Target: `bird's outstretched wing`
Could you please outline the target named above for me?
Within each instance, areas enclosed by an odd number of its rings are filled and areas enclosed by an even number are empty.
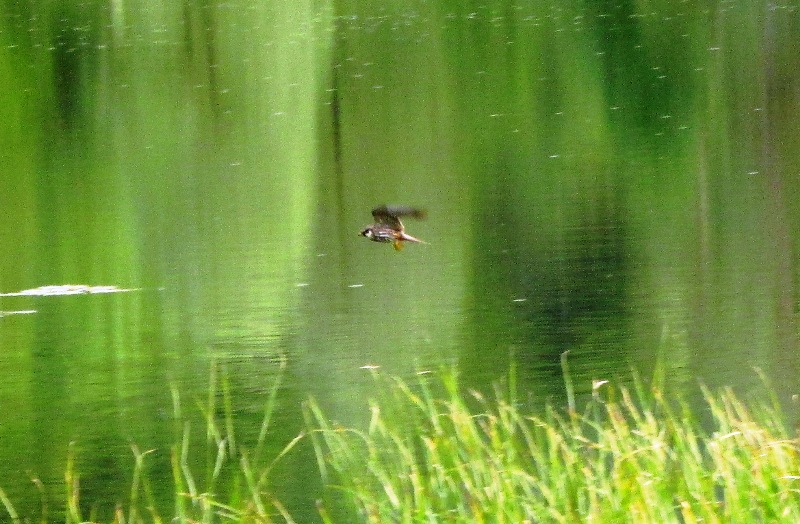
[[[406,206],[394,206],[382,205],[372,210],[372,215],[376,222],[383,224],[395,230],[402,231],[403,227],[400,217],[407,216],[419,219],[424,219],[426,215],[425,210]]]

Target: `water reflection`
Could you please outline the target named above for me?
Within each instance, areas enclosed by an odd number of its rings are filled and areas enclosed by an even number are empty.
[[[212,362],[228,369],[243,446],[256,437],[264,396],[285,361],[286,367],[274,446],[278,450],[301,429],[299,403],[311,393],[338,422],[358,424],[368,417],[363,400],[375,391],[365,366],[403,375],[455,364],[467,385],[485,390],[514,364],[533,407],[564,395],[560,356],[568,350],[575,387],[588,394],[594,380],[629,381],[631,367],[647,376],[660,356],[676,391],[694,391],[697,379],[747,390],[759,381],[750,368],[761,366],[786,401],[797,391],[797,258],[798,208],[796,96],[800,67],[796,44],[797,11],[788,7],[656,5],[645,11],[632,4],[485,5],[466,10],[369,2],[279,4],[238,2],[207,5],[99,6],[5,6],[0,21],[0,82],[4,83],[0,138],[7,146],[0,194],[6,195],[0,239],[6,254],[0,265],[0,368],[8,378],[2,386],[1,426],[0,483],[25,508],[38,508],[38,496],[26,491],[30,469],[58,493],[70,440],[79,454],[87,497],[111,512],[115,494],[126,492],[132,444],[152,450],[154,480],[169,489],[168,450],[176,435],[170,384],[188,399],[206,396]],[[414,233],[429,242],[397,253],[358,238],[371,208],[383,202],[413,203],[429,208],[429,220],[415,224]],[[307,522],[314,517],[304,487],[316,476],[300,453],[283,464],[275,486]]]

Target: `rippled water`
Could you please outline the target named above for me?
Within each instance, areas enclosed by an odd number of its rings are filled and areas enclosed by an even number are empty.
[[[357,424],[365,419],[371,367],[402,375],[454,365],[470,387],[487,388],[514,364],[534,409],[547,399],[564,401],[561,355],[567,351],[575,387],[586,393],[594,380],[630,381],[632,368],[647,376],[661,358],[671,386],[691,397],[699,381],[749,391],[760,383],[753,367],[762,368],[795,418],[789,398],[797,392],[797,158],[798,14],[791,6],[765,10],[724,3],[712,10],[669,2],[645,13],[620,5],[601,12],[568,3],[549,6],[512,2],[459,11],[424,5],[338,4],[284,6],[233,2],[211,6],[117,10],[66,3],[63,11],[21,12],[6,6],[0,27],[0,67],[6,112],[0,132],[5,153],[0,275],[0,421],[0,484],[23,509],[40,507],[31,474],[58,493],[70,441],[78,454],[85,500],[109,512],[128,487],[133,444],[153,451],[153,482],[170,494],[168,447],[174,440],[172,385],[189,406],[206,396],[212,365],[230,376],[243,446],[257,434],[264,401],[283,361],[285,369],[273,445],[279,450],[302,426],[300,402],[313,394],[338,422]],[[382,202],[426,207],[428,220],[406,220],[407,231],[429,243],[397,251],[357,236]],[[299,451],[278,473],[279,494],[307,520],[315,470]]]

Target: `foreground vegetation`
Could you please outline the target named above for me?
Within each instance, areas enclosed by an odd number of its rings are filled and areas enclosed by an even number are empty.
[[[188,436],[173,446],[171,459],[176,503],[173,516],[158,515],[145,471],[146,454],[137,452],[134,479],[125,507],[116,508],[114,524],[154,522],[294,522],[292,516],[269,491],[270,471],[302,441],[311,442],[327,492],[315,509],[323,523],[344,522],[392,523],[441,522],[471,523],[578,522],[687,523],[698,522],[800,522],[800,447],[796,437],[789,438],[777,401],[745,404],[730,391],[702,391],[705,403],[699,411],[675,399],[666,399],[662,388],[636,381],[632,389],[597,383],[591,399],[578,411],[571,385],[567,380],[568,403],[563,409],[553,405],[533,414],[518,400],[512,371],[508,385],[496,387],[491,397],[459,387],[456,373],[422,374],[413,382],[374,373],[382,395],[369,403],[371,417],[366,429],[345,428],[334,425],[312,399],[305,406],[307,431],[288,443],[281,453],[266,460],[261,458],[279,385],[266,400],[261,435],[248,451],[235,444],[233,418],[224,377],[220,393],[213,387],[204,410],[211,460],[201,482],[188,468]],[[81,516],[77,475],[70,463],[67,470],[66,523],[93,521],[92,515]],[[0,490],[0,499],[13,522],[24,522],[4,493]],[[219,490],[222,477],[233,489]],[[29,521],[47,522],[47,515]]]

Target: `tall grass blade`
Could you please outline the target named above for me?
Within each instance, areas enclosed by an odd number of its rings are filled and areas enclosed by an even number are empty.
[[[76,470],[75,461],[75,442],[70,442],[68,450],[67,461],[65,472],[65,477],[66,499],[67,503],[66,508],[66,520],[67,524],[77,524],[82,522],[79,506],[79,475]]]
[[[222,388],[224,408],[225,426],[225,440],[228,445],[228,450],[231,457],[236,457],[237,453],[237,449],[233,419],[233,405],[231,395],[230,379],[226,367],[223,367],[222,374]]]
[[[276,376],[270,389],[269,395],[264,407],[264,413],[258,437],[254,455],[258,458],[261,457],[262,451],[270,425],[272,419],[272,415],[277,404],[277,397],[282,385],[282,379],[287,363],[287,359],[285,355],[281,355],[279,371]]]
[[[577,414],[574,389],[569,369],[568,358],[569,350],[567,350],[562,353],[560,358],[563,378],[565,385],[569,412],[572,417]]]
[[[13,505],[3,489],[0,487],[0,500],[8,513],[11,520],[14,524],[18,524],[21,522],[17,513]]]

